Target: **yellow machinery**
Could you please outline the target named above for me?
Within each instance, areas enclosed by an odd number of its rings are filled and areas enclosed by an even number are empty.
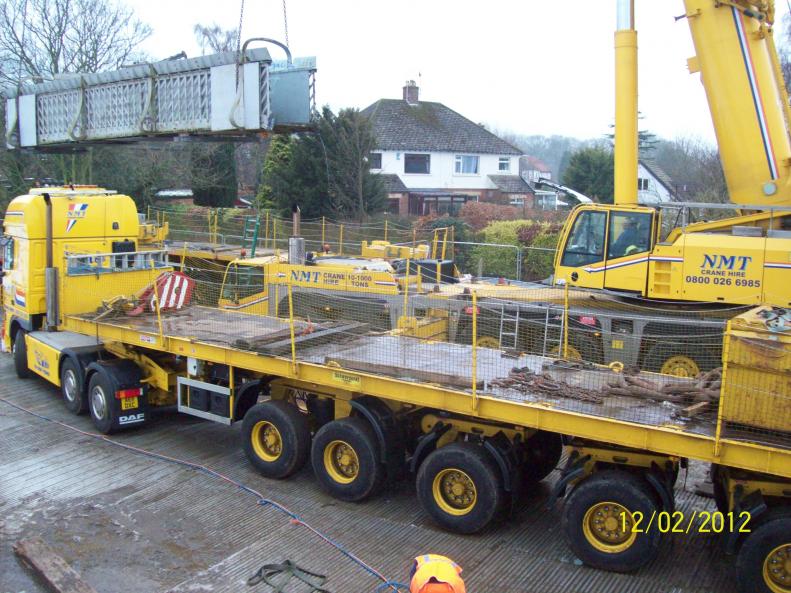
[[[637,205],[637,127],[636,34],[630,1],[620,0],[616,48],[615,205],[580,205],[568,218],[561,235],[555,261],[555,283],[628,293],[651,299],[753,305],[769,303],[784,307],[791,305],[791,173],[791,137],[789,133],[789,103],[773,39],[774,10],[772,1],[747,1],[685,0],[686,12],[697,55],[689,60],[690,72],[700,72],[708,99],[731,201],[742,215],[709,222],[692,223],[665,233],[660,209]]]
[[[392,480],[413,473],[421,509],[442,527],[462,533],[478,532],[509,508],[519,508],[520,496],[557,467],[564,449],[560,434],[576,435],[565,444],[566,462],[551,493],[552,500],[564,497],[561,526],[573,553],[595,568],[634,571],[657,556],[663,530],[639,531],[636,523],[664,513],[667,525],[677,525],[673,484],[686,457],[714,463],[720,508],[735,521],[727,540],[730,550],[741,544],[736,570],[742,592],[784,593],[791,529],[791,431],[778,410],[787,405],[787,391],[759,393],[745,385],[730,389],[731,374],[738,378],[739,350],[732,340],[735,362],[726,354],[721,389],[650,373],[624,373],[605,367],[561,363],[539,356],[504,353],[478,345],[480,306],[475,288],[456,299],[472,322],[470,343],[447,343],[370,331],[367,324],[343,319],[315,322],[295,318],[293,301],[303,273],[323,273],[322,266],[277,267],[285,264],[271,262],[271,274],[288,276],[280,288],[286,295],[288,317],[255,315],[201,302],[202,291],[214,291],[213,284],[190,278],[166,264],[164,252],[138,250],[139,227],[133,201],[125,196],[63,193],[37,192],[12,200],[5,219],[6,289],[4,339],[20,378],[34,374],[59,387],[66,407],[76,414],[87,410],[97,430],[106,433],[145,425],[153,405],[173,405],[182,413],[227,425],[240,421],[242,445],[251,464],[266,478],[287,478],[310,461],[319,484],[335,498],[357,502],[375,495]],[[788,337],[774,321],[765,332],[747,331],[747,339],[771,342],[769,332]],[[691,405],[710,409],[707,416],[696,416],[685,395],[690,389],[703,399]],[[447,295],[432,302],[449,316],[459,315]],[[649,393],[648,398],[611,391],[627,384]],[[786,375],[787,354],[776,362]],[[749,411],[757,397],[762,410]],[[341,273],[330,265],[325,273]]]

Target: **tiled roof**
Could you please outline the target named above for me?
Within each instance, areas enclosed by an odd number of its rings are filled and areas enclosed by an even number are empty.
[[[644,159],[640,159],[639,161],[657,180],[668,191],[671,196],[671,199],[678,201],[679,197],[675,189],[675,185],[671,177],[652,160]]]
[[[389,99],[380,99],[361,112],[371,119],[377,142],[377,148],[382,150],[454,152],[511,155],[521,155],[521,151],[479,125],[471,121],[440,103],[420,101],[417,105],[410,105],[403,100]]]
[[[384,188],[387,193],[401,192],[406,192],[407,188],[397,174],[387,174],[383,173],[379,175],[383,182]]]
[[[534,193],[533,188],[518,175],[488,175],[489,180],[502,192],[507,193]]]

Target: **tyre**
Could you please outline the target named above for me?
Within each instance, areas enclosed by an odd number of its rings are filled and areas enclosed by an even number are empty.
[[[576,486],[565,504],[562,517],[562,528],[569,544],[576,556],[586,564],[595,568],[618,572],[630,572],[636,570],[654,559],[658,552],[661,534],[658,529],[646,529],[651,517],[660,510],[658,501],[645,480],[632,474],[619,470],[604,470],[589,477]],[[633,527],[641,527],[643,532],[634,532]]]
[[[737,557],[736,566],[738,592],[743,593],[791,593],[791,507],[772,509],[759,519],[757,526],[752,527],[752,531],[744,541]]]
[[[12,347],[13,359],[16,373],[18,377],[22,379],[29,378],[31,375],[28,365],[27,354],[26,336],[27,332],[22,329],[18,329],[15,335]]]
[[[417,494],[422,507],[433,520],[446,529],[463,534],[475,533],[487,526],[495,517],[503,504],[505,497],[501,473],[490,455],[482,446],[472,443],[460,442],[447,445],[431,453],[421,465],[416,478]]]
[[[277,479],[285,478],[300,470],[307,460],[310,448],[310,432],[307,416],[299,411],[296,406],[283,401],[272,400],[252,406],[243,417],[242,429],[243,449],[248,459],[258,472],[267,477]]]
[[[90,379],[88,389],[88,406],[91,418],[94,425],[98,431],[104,434],[108,434],[113,433],[117,424],[117,414],[115,402],[115,390],[106,374],[99,372],[95,372]]]
[[[721,478],[720,469],[717,464],[711,464],[710,469],[710,476],[712,483],[713,497],[717,510],[725,515],[730,510],[729,507],[728,496]]]
[[[87,409],[88,397],[83,387],[83,375],[82,371],[76,363],[70,358],[66,357],[62,363],[60,373],[61,391],[65,407],[74,414],[80,414]]]
[[[557,466],[560,460],[563,451],[562,436],[556,433],[539,430],[527,440],[525,445],[526,453],[526,458],[522,468],[523,479],[526,485],[532,485],[546,478]]]
[[[649,350],[645,360],[645,369],[650,371],[679,377],[690,378],[696,377],[704,368],[703,362],[684,345],[676,344],[657,344]]]
[[[350,502],[361,501],[375,494],[383,484],[386,474],[385,467],[381,462],[380,449],[370,425],[363,418],[350,417],[330,422],[322,427],[314,437],[311,452],[311,460],[314,472],[321,487],[335,498]]]

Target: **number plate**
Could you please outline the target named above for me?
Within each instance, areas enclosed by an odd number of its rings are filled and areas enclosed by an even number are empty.
[[[131,397],[127,398],[121,398],[121,409],[126,410],[133,409],[138,407],[138,397]]]

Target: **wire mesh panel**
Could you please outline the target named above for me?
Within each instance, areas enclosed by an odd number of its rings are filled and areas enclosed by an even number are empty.
[[[754,311],[703,308],[682,310],[567,288],[531,288],[474,283],[424,284],[408,272],[390,275],[390,287],[377,286],[370,270],[315,266],[293,266],[275,258],[223,264],[187,257],[179,269],[152,266],[115,273],[111,284],[99,288],[112,298],[80,298],[87,281],[102,275],[65,274],[63,289],[69,296],[63,314],[139,330],[142,334],[177,337],[263,355],[277,357],[340,369],[352,377],[359,373],[409,383],[434,385],[470,396],[470,414],[475,414],[480,398],[494,398],[656,427],[670,426],[717,440],[748,439],[783,447],[791,447],[791,418],[789,414],[788,370],[791,365],[791,313],[770,308]],[[725,338],[726,323],[736,315]]]

